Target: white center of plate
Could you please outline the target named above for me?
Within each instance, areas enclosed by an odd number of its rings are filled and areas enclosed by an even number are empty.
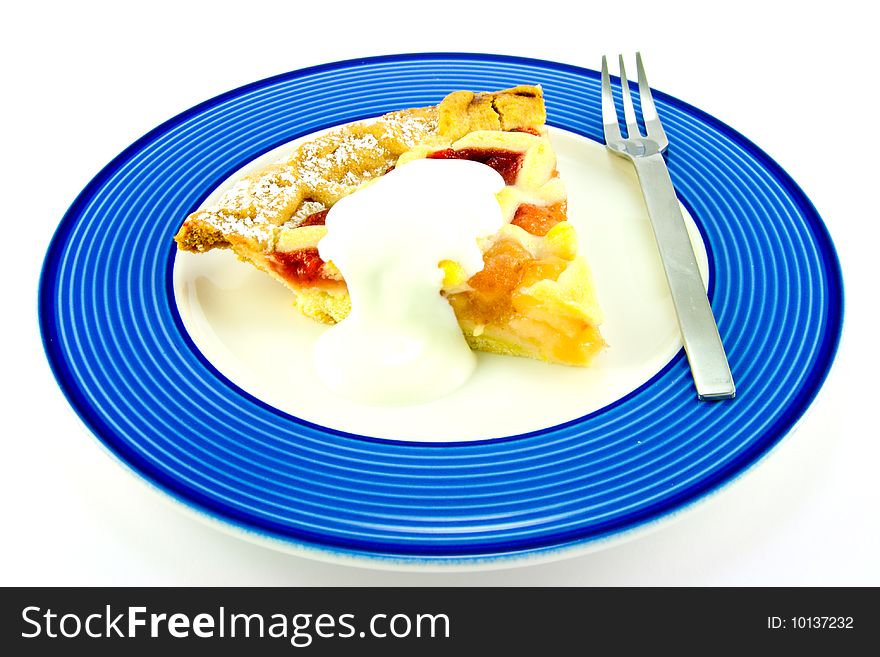
[[[663,368],[681,348],[675,316],[650,224],[632,165],[591,140],[560,129],[551,129],[550,136],[558,155],[558,168],[569,192],[569,219],[577,230],[581,250],[593,272],[598,299],[606,318],[601,330],[609,346],[586,370],[513,357],[479,353],[476,371],[464,386],[444,398],[413,406],[368,406],[342,398],[321,384],[313,368],[314,343],[327,327],[299,314],[293,307],[289,290],[225,250],[196,255],[178,251],[174,265],[174,293],[183,323],[200,352],[224,375],[246,392],[289,414],[326,427],[372,437],[423,442],[480,440],[514,435],[550,427],[599,410],[641,386]],[[244,167],[205,200],[209,206],[235,178],[280,158],[300,141],[282,146]],[[687,212],[683,210],[704,280],[707,276],[707,253],[700,234]]]

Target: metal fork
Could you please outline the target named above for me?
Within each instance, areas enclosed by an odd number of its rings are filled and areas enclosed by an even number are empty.
[[[663,155],[667,148],[668,141],[657,113],[646,77],[640,53],[636,53],[639,93],[646,135],[641,134],[626,76],[623,55],[619,57],[623,105],[627,137],[622,137],[615,106],[606,57],[602,57],[602,112],[606,147],[613,153],[631,160],[636,169],[666,275],[684,346],[699,399],[704,400],[732,399],[735,395],[735,386],[724,349],[704,287],[693,250]]]

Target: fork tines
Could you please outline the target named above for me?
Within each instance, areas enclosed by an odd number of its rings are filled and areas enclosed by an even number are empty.
[[[637,51],[636,58],[639,94],[642,118],[646,129],[644,136],[656,143],[659,150],[665,150],[668,142],[655,107],[643,64],[641,54]],[[602,56],[602,114],[606,141],[609,145],[621,142],[623,138],[620,131],[608,68],[607,58]],[[629,84],[626,74],[624,58],[619,54],[620,79],[625,123],[627,127],[627,139],[635,139],[643,136],[640,130]]]

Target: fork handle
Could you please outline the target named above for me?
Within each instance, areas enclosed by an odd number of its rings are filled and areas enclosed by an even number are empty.
[[[699,399],[704,400],[729,399],[735,397],[735,386],[713,313],[706,294],[693,249],[664,158],[660,152],[647,156],[633,158],[666,275],[682,338],[683,345],[689,362]]]

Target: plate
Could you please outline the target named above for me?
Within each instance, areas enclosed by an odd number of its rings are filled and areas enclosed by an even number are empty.
[[[598,72],[561,64],[506,56],[441,53],[402,55],[336,63],[297,71],[247,85],[196,106],[148,133],[108,164],[82,192],[62,220],[46,255],[39,294],[40,322],[47,356],[62,390],[88,427],[126,466],[200,514],[272,543],[319,556],[376,559],[400,564],[497,563],[525,557],[546,557],[598,545],[600,539],[626,534],[698,500],[748,469],[789,431],[815,397],[834,358],[842,323],[842,279],[833,245],[813,206],[789,176],[753,143],[702,111],[657,91],[654,97],[671,142],[668,161],[672,179],[705,247],[709,292],[738,386],[737,400],[715,403],[697,402],[684,354],[674,346],[656,373],[643,368],[636,388],[597,403],[586,400],[579,416],[557,423],[545,417],[527,431],[483,429],[472,434],[430,435],[428,418],[406,421],[389,440],[383,424],[365,432],[332,428],[264,396],[210,348],[181,300],[176,250],[170,239],[183,219],[234,173],[275,149],[319,130],[400,108],[433,104],[453,89],[499,89],[519,83],[543,84],[554,139],[601,141]]]

